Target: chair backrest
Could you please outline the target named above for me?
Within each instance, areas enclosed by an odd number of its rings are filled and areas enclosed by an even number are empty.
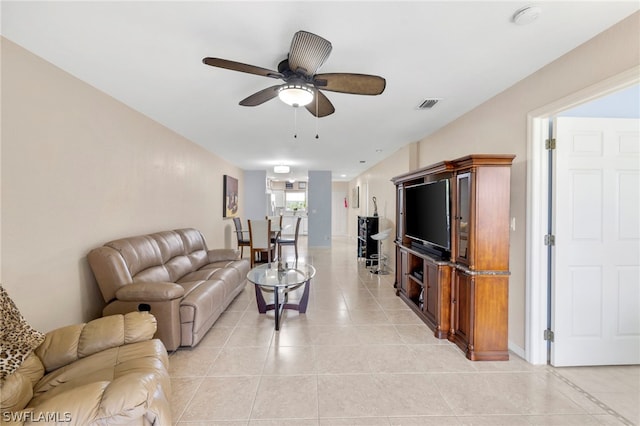
[[[263,249],[268,250],[271,246],[271,220],[248,220],[250,240],[251,249]]]
[[[302,219],[300,216],[298,216],[296,221],[295,230],[295,241],[297,242],[299,234],[299,230]]]
[[[274,228],[277,223],[278,228],[282,229],[282,220],[283,216],[282,215],[279,215],[275,216],[266,216],[265,219],[267,220],[271,220],[272,226],[273,224]]]
[[[237,238],[238,240],[239,241],[243,239],[242,232],[242,226],[241,219],[237,217],[234,217],[233,220],[235,226]]]

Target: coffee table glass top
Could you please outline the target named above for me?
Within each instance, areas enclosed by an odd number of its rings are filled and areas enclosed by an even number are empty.
[[[302,284],[314,277],[316,271],[313,266],[302,262],[291,262],[279,264],[275,262],[260,265],[251,269],[247,275],[247,279],[253,283],[260,286],[276,288],[285,288]]]

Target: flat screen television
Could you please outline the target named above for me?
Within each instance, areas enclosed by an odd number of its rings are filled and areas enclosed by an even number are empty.
[[[442,254],[450,251],[451,244],[450,237],[450,188],[448,179],[441,180],[405,187],[405,235],[423,246],[427,249],[434,248]]]

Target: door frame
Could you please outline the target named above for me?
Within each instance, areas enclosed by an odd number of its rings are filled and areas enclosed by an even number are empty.
[[[628,70],[527,113],[527,170],[526,249],[525,292],[526,296],[525,309],[525,359],[534,365],[547,364],[547,343],[543,337],[547,324],[547,301],[548,297],[547,284],[547,247],[544,243],[544,236],[547,232],[548,196],[549,170],[547,152],[544,147],[548,134],[548,120],[560,112],[640,83],[640,66],[636,66]]]

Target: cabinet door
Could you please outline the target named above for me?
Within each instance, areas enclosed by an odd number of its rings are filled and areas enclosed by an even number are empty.
[[[399,250],[399,255],[396,261],[399,263],[398,274],[398,290],[406,295],[407,292],[407,286],[409,269],[408,260],[408,253],[403,250]]]
[[[404,231],[404,188],[402,185],[398,185],[396,189],[396,241],[401,242],[403,241]]]
[[[402,256],[403,250],[396,246],[396,261],[395,276],[395,280],[396,296],[402,291],[403,286],[404,272],[404,268]]]
[[[471,236],[472,228],[471,214],[472,192],[472,178],[473,176],[471,172],[468,172],[457,175],[456,188],[456,216],[455,220],[456,232],[456,261],[467,265],[471,265]]]
[[[472,307],[473,309],[473,277],[457,269],[454,273],[454,280],[452,300],[452,308],[453,312],[452,317],[453,340],[466,352],[469,344],[473,344],[472,320],[473,316]]]
[[[438,318],[438,306],[439,302],[438,297],[438,282],[439,274],[438,265],[430,262],[425,262],[424,269],[424,301],[423,312],[432,323],[436,325],[440,322]]]

